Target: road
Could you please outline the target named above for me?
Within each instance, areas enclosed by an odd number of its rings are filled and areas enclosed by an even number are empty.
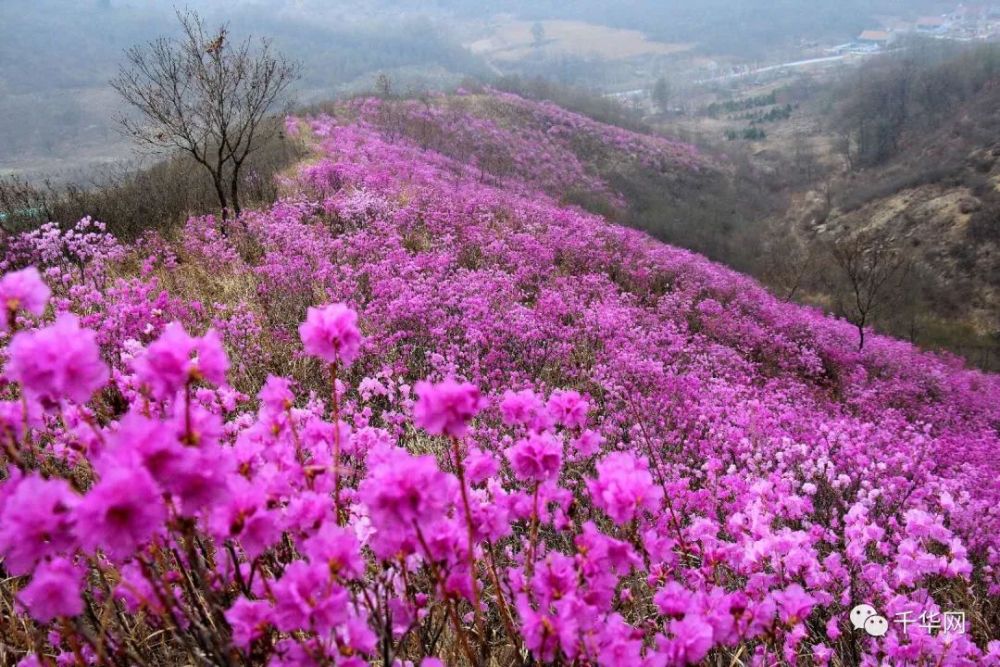
[[[859,55],[869,55],[867,54],[857,54],[853,53],[796,61],[754,69],[696,81],[697,84],[706,84],[747,77],[768,72],[803,67],[815,64],[828,63],[842,61],[850,56]]]
[[[864,57],[873,54],[861,53],[854,53],[795,61],[727,74],[721,76],[693,81],[696,85],[701,85],[754,76],[759,74],[786,69],[793,69],[818,64],[831,63],[845,60],[850,57],[859,56]],[[604,94],[606,97],[626,99],[647,93],[647,89],[637,89]]]

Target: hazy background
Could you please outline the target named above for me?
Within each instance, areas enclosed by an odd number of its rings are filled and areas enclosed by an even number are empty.
[[[191,0],[183,5],[198,10],[212,21],[229,21],[236,37],[249,33],[272,37],[279,48],[304,64],[304,75],[295,92],[303,104],[368,89],[379,71],[389,74],[399,89],[448,89],[468,76],[484,82],[508,74],[537,76],[602,92],[625,91],[648,86],[650,81],[666,74],[678,85],[742,63],[779,62],[811,47],[845,41],[886,17],[908,17],[951,8],[954,3],[915,0],[626,0],[620,2],[539,0],[413,0],[346,2],[335,0]],[[117,101],[107,84],[127,46],[175,32],[174,2],[155,0],[0,0],[0,175],[54,176],[130,156],[129,146],[114,130]]]

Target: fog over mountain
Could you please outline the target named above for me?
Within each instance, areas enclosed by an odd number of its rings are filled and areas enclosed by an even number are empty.
[[[113,130],[117,103],[106,84],[128,46],[175,32],[174,12],[180,4],[203,13],[210,22],[229,22],[234,35],[256,34],[271,37],[279,48],[303,63],[305,72],[296,96],[303,103],[370,88],[377,72],[389,73],[400,88],[447,89],[469,75],[481,80],[512,73],[546,76],[563,82],[609,90],[634,87],[635,79],[678,66],[679,58],[769,60],[812,40],[845,41],[884,14],[907,16],[947,8],[950,4],[925,0],[783,0],[779,2],[756,0],[573,2],[505,0],[490,2],[466,0],[345,2],[320,0],[192,0],[184,4],[160,0],[4,0],[0,5],[0,173],[15,171],[38,175],[122,158],[128,151]],[[537,23],[542,33],[537,44],[530,33]],[[639,49],[618,47],[642,39]]]

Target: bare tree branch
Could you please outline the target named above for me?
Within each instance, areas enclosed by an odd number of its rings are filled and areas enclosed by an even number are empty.
[[[910,258],[898,249],[892,242],[875,231],[865,231],[837,241],[831,247],[831,253],[835,262],[846,279],[847,299],[841,298],[840,308],[859,331],[859,351],[863,350],[865,342],[865,328],[877,310],[892,301],[900,292],[911,265]]]
[[[278,131],[278,124],[269,121],[289,87],[299,76],[299,65],[273,51],[271,42],[266,39],[231,42],[227,25],[209,33],[201,17],[188,10],[177,14],[183,34],[177,39],[160,38],[143,46],[132,47],[125,54],[126,63],[110,84],[137,114],[119,119],[124,131],[138,143],[154,151],[187,153],[210,174],[225,220],[231,211],[238,218],[241,212],[240,185],[241,169],[249,156]]]

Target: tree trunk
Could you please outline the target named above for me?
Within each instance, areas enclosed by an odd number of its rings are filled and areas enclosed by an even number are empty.
[[[230,189],[231,194],[230,199],[233,206],[234,216],[237,220],[241,215],[242,209],[239,197],[239,181],[241,164],[237,163],[234,167],[233,172],[231,176]]]
[[[213,180],[219,202],[221,209],[221,217],[223,221],[227,221],[229,212],[228,203],[226,194],[221,177],[217,175],[213,174]]]

